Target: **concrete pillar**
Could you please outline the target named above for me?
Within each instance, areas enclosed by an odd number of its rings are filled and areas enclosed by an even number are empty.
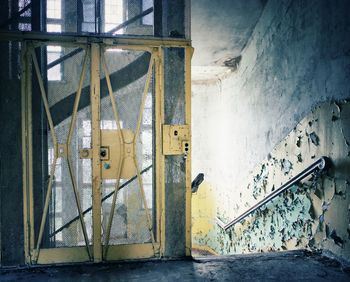
[[[168,257],[181,257],[186,255],[186,189],[185,160],[183,156],[166,156],[165,161],[165,250],[164,255]],[[165,113],[165,124],[185,124],[185,78],[184,74],[185,56],[185,51],[181,48],[169,48],[165,50],[164,65],[164,72],[165,90],[164,97],[165,103],[164,107]],[[182,38],[189,37],[189,29],[186,27],[190,25],[187,11],[189,3],[190,2],[186,0],[154,0],[155,36]]]
[[[0,45],[0,60],[2,67],[0,71],[0,81],[1,86],[0,101],[1,108],[0,115],[1,132],[0,145],[0,217],[1,223],[0,227],[1,261],[1,265],[19,265],[24,263],[24,238],[23,205],[22,152],[22,126],[21,122],[22,112],[21,105],[20,56],[21,44],[18,42],[2,42]],[[39,89],[35,79],[33,83],[33,166],[34,176],[33,180],[34,192],[34,198],[39,200],[34,201],[35,219],[36,223],[40,222],[39,218],[42,212],[42,199],[45,192],[43,187],[47,159],[47,152],[44,150],[47,143],[45,124],[45,117],[42,106]],[[33,0],[31,11],[31,27],[33,31],[42,31],[45,26],[45,13],[46,9],[42,0]],[[37,56],[43,70],[45,69],[46,61],[46,53],[42,50],[37,50]],[[0,7],[0,18],[4,19],[7,18],[8,8],[6,0]],[[11,26],[11,30],[18,30],[18,24],[15,20]],[[14,0],[15,10],[12,6],[12,11],[16,12],[18,7]]]
[[[20,83],[19,78],[9,79],[8,74],[9,69],[7,68],[9,59],[7,51],[9,47],[9,43],[0,43],[0,60],[2,65],[0,79],[1,88],[0,93],[0,136],[0,209],[0,221],[1,227],[0,231],[1,253],[1,264],[5,266],[8,265],[21,264],[24,258],[23,249],[23,225],[22,180],[21,119],[21,98]],[[2,63],[3,61],[7,61],[7,65]]]
[[[24,256],[23,251],[23,214],[22,191],[22,168],[21,123],[21,96],[19,74],[19,64],[18,43],[1,41],[0,46],[0,61],[1,65],[0,72],[0,136],[1,134],[0,143],[0,234],[1,256],[1,266],[15,265],[23,263]],[[0,8],[0,19],[8,19],[9,1],[1,1]],[[15,24],[10,28],[17,29],[19,25]]]

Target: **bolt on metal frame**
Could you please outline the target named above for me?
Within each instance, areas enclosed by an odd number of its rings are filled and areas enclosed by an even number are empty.
[[[191,83],[190,62],[193,51],[189,41],[169,39],[119,37],[115,38],[107,37],[75,37],[62,35],[34,34],[11,34],[4,32],[6,36],[1,39],[18,40],[23,41],[22,58],[22,64],[23,158],[24,170],[23,174],[24,186],[25,249],[26,260],[27,264],[38,263],[52,263],[71,262],[112,260],[163,256],[165,243],[164,170],[164,157],[162,150],[161,128],[164,121],[164,75],[163,66],[164,48],[172,47],[185,49],[185,68],[186,124],[190,125],[190,107]],[[103,243],[101,237],[101,178],[99,149],[100,139],[100,95],[99,91],[100,77],[100,62],[106,79],[114,117],[118,128],[118,138],[122,141],[124,137],[120,125],[119,114],[113,96],[113,91],[104,54],[106,48],[119,48],[129,50],[145,51],[151,53],[147,76],[142,98],[133,144],[135,153],[136,142],[139,135],[145,101],[153,70],[155,74],[155,156],[156,190],[157,230],[153,230],[151,217],[148,210],[141,174],[135,154],[134,161],[136,169],[136,177],[145,209],[147,221],[151,237],[151,243],[127,245],[109,245],[109,240],[118,191],[122,188],[118,180],[115,186],[110,215],[108,219],[107,234]],[[32,185],[31,112],[31,68],[32,64],[39,83],[41,95],[48,121],[52,139],[54,144],[54,158],[50,175],[54,175],[56,161],[60,155],[66,159],[68,167],[85,242],[85,247],[40,249],[42,239],[52,187],[52,176],[49,180],[43,215],[40,226],[39,236],[35,242],[34,235],[34,217]],[[78,88],[76,95],[66,144],[58,144],[42,78],[34,50],[34,46],[45,46],[50,44],[54,45],[79,47],[86,51]],[[82,210],[79,195],[72,168],[70,146],[74,125],[76,118],[83,82],[87,67],[87,60],[90,55],[91,63],[91,77],[90,87],[92,118],[92,182],[93,204],[92,208],[93,220],[93,243],[89,245],[84,218],[85,211]],[[191,234],[190,227],[191,213],[190,209],[191,205],[191,157],[189,153],[186,160],[186,254],[190,255],[191,243]],[[122,167],[123,159],[121,157],[119,169]],[[121,168],[117,174],[120,176]]]

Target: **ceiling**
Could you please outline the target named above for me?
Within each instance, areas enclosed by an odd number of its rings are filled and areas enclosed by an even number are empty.
[[[195,77],[199,75],[201,79],[210,78],[228,70],[230,68],[224,65],[234,58],[239,57],[241,53],[248,41],[256,24],[267,1],[268,0],[196,0],[191,2],[191,32],[192,42],[195,52],[193,57],[192,64],[195,67],[193,73]]]

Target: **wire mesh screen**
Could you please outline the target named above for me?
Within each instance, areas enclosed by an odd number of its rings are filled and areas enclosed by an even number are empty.
[[[52,190],[42,247],[68,247],[86,245],[83,227],[79,218],[78,203],[81,207],[82,211],[86,210],[83,216],[88,241],[91,241],[92,234],[91,221],[91,212],[88,208],[92,206],[91,195],[91,160],[79,158],[79,150],[83,148],[89,148],[91,140],[91,127],[89,123],[91,119],[89,96],[89,65],[88,58],[85,67],[85,73],[83,77],[81,96],[78,106],[75,120],[72,119],[74,105],[84,64],[85,50],[81,51],[68,59],[58,63],[51,67],[50,65],[76,49],[56,45],[54,46],[46,46],[47,64],[48,62],[46,83],[47,93],[47,99],[54,129],[50,128],[49,123],[50,117],[46,115],[47,127],[47,141],[47,164],[48,177],[44,187],[46,195],[50,177],[52,181]],[[32,95],[40,95],[40,92],[36,92]],[[55,152],[55,143],[57,143],[57,152]]]
[[[147,72],[150,60],[150,55],[144,52],[126,51],[111,49],[107,49],[105,56],[113,90],[113,98],[115,102],[120,119],[120,125],[123,130],[131,130],[135,135],[136,141],[136,152],[134,152],[138,167],[141,172],[142,183],[140,183],[136,176],[136,170],[131,178],[122,178],[120,182],[121,189],[117,192],[116,205],[110,230],[109,244],[113,245],[151,242],[151,236],[150,229],[152,228],[153,216],[152,208],[154,192],[152,180],[153,148],[153,127],[152,76],[151,82],[147,90],[145,102],[141,108],[144,89],[147,78]],[[113,195],[116,185],[116,180],[109,179],[105,179],[102,185],[102,191],[104,197],[111,195],[102,205],[102,211],[103,237],[105,243],[108,230],[108,224],[111,213]],[[107,89],[106,85],[101,84],[101,95],[105,97],[101,100],[101,129],[117,129],[117,125],[114,116],[110,97],[106,94]],[[129,81],[127,85],[120,84],[121,78],[127,74]],[[143,198],[141,189],[143,189],[146,200],[146,205]],[[139,135],[136,135],[138,126],[138,122],[140,127]],[[130,159],[125,159],[125,161],[133,161]],[[139,118],[141,113],[143,118]]]

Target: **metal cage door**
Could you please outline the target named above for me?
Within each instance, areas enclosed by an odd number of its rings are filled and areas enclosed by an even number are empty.
[[[158,191],[162,186],[160,178],[154,176],[159,169],[160,150],[155,148],[160,145],[160,88],[157,78],[161,72],[158,49],[118,47],[100,44],[70,45],[34,43],[30,42],[23,45],[22,57],[23,73],[22,85],[25,132],[23,136],[25,147],[24,161],[25,167],[25,196],[26,258],[27,263],[48,263],[94,261],[152,257],[159,255],[160,225],[160,200]],[[33,130],[37,113],[33,111],[33,103],[42,103],[43,112],[40,121],[44,129],[39,133]],[[42,54],[46,55],[48,70],[43,76],[41,65]],[[36,179],[43,178],[43,185],[35,185]],[[41,140],[40,146],[33,144],[34,140]],[[36,160],[38,154],[42,154],[41,163]],[[121,83],[122,79],[130,81],[126,84]],[[42,168],[39,173],[35,166]]]
[[[156,226],[156,207],[155,203],[157,198],[154,167],[155,159],[155,115],[154,111],[155,97],[155,81],[154,77],[156,60],[156,54],[148,49],[131,50],[126,46],[121,48],[117,46],[103,46],[100,50],[100,102],[100,129],[95,133],[100,141],[100,164],[96,166],[96,172],[100,173],[101,183],[100,189],[102,194],[101,217],[101,229],[95,232],[102,235],[102,257],[106,260],[112,260],[129,258],[152,257],[159,253],[159,245],[156,241],[157,237]],[[124,73],[137,79],[132,79],[123,87],[119,82]]]
[[[22,77],[23,108],[25,113],[26,129],[25,139],[26,147],[24,160],[26,165],[26,194],[25,212],[27,240],[26,261],[32,263],[51,263],[62,260],[66,257],[70,257],[71,261],[92,260],[91,248],[92,228],[91,211],[86,211],[87,207],[91,206],[91,197],[92,187],[88,180],[89,176],[88,164],[79,158],[77,149],[84,141],[84,126],[83,121],[90,118],[90,111],[87,99],[89,80],[89,46],[83,46],[52,44],[40,44],[33,42],[28,42],[23,46],[22,57],[23,72]],[[47,58],[48,66],[53,62],[60,61],[45,73],[41,69]],[[63,62],[60,58],[79,49],[76,54]],[[43,113],[37,112],[32,109],[34,104],[41,104]],[[42,130],[35,130],[39,122]],[[72,76],[66,76],[67,72],[72,72]],[[42,179],[41,183],[36,180]]]

